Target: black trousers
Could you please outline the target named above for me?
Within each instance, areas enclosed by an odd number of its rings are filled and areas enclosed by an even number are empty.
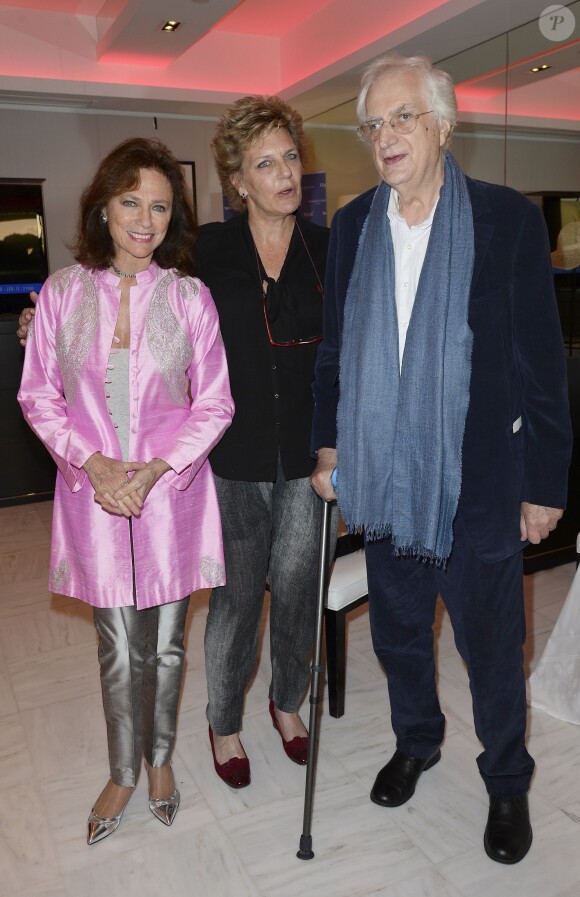
[[[468,668],[476,733],[484,749],[477,759],[479,770],[489,793],[496,796],[511,796],[528,791],[534,763],[525,746],[526,715],[527,711],[523,659],[525,628],[521,553],[495,564],[485,564],[476,557],[461,519],[456,520],[453,550],[445,570],[410,558],[394,558],[390,539],[366,543],[371,631],[375,652],[387,673],[393,727],[399,749],[410,756],[423,758],[434,753],[443,740],[445,723],[436,692],[433,627],[437,594],[441,594],[453,626],[456,645]]]

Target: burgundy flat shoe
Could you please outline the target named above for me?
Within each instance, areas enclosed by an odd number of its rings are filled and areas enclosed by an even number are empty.
[[[220,765],[216,759],[214,744],[213,733],[210,725],[209,728],[209,737],[214,763],[215,770],[218,776],[232,788],[239,789],[248,786],[251,780],[250,773],[250,766],[248,758],[241,758],[235,757]]]
[[[278,731],[282,740],[284,751],[291,760],[299,765],[304,765],[307,763],[308,743],[308,736],[296,736],[288,742],[284,739],[277,720],[274,702],[270,701],[269,706],[269,710],[272,720],[274,728]]]

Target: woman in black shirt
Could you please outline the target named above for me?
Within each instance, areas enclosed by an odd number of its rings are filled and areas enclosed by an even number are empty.
[[[201,227],[198,248],[199,276],[210,288],[219,313],[236,410],[232,426],[211,455],[222,519],[227,583],[212,592],[205,637],[209,732],[217,774],[234,788],[250,784],[249,763],[239,738],[245,692],[255,663],[265,583],[271,587],[270,636],[272,671],[269,711],[289,757],[300,765],[306,762],[307,732],[297,712],[307,684],[316,601],[320,502],[308,482],[314,466],[310,453],[313,369],[317,345],[322,335],[322,298],[328,231],[302,219],[296,212],[300,203],[304,135],[300,116],[278,97],[245,97],[234,104],[220,120],[212,145],[218,173],[232,206],[244,212],[238,218]]]

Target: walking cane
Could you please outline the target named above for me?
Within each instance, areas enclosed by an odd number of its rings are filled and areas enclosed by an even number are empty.
[[[323,623],[329,575],[329,534],[331,515],[331,506],[335,502],[323,501],[320,534],[320,550],[318,576],[318,596],[313,655],[310,697],[309,735],[307,761],[307,769],[304,804],[303,828],[297,857],[303,860],[308,860],[314,857],[311,831],[315,772],[318,743],[317,731],[319,715],[320,689],[320,674],[323,670],[321,663],[322,635]],[[334,479],[333,485],[336,486],[336,477],[333,471]]]

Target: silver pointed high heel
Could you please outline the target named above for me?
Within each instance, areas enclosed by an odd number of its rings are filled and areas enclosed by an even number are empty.
[[[88,819],[87,845],[91,845],[102,840],[115,832],[119,825],[125,808],[117,816],[109,817],[102,817],[95,813],[93,808]]]
[[[180,793],[176,788],[173,793],[169,798],[163,799],[149,799],[149,808],[153,815],[160,821],[167,826],[171,825],[176,814],[180,803]]]
[[[106,817],[100,815],[95,812],[95,806],[92,809],[88,819],[87,845],[91,845],[102,840],[115,832],[119,826],[125,809],[134,790],[132,787],[121,810],[118,815]],[[113,783],[109,782],[97,800],[96,806],[107,789]]]

